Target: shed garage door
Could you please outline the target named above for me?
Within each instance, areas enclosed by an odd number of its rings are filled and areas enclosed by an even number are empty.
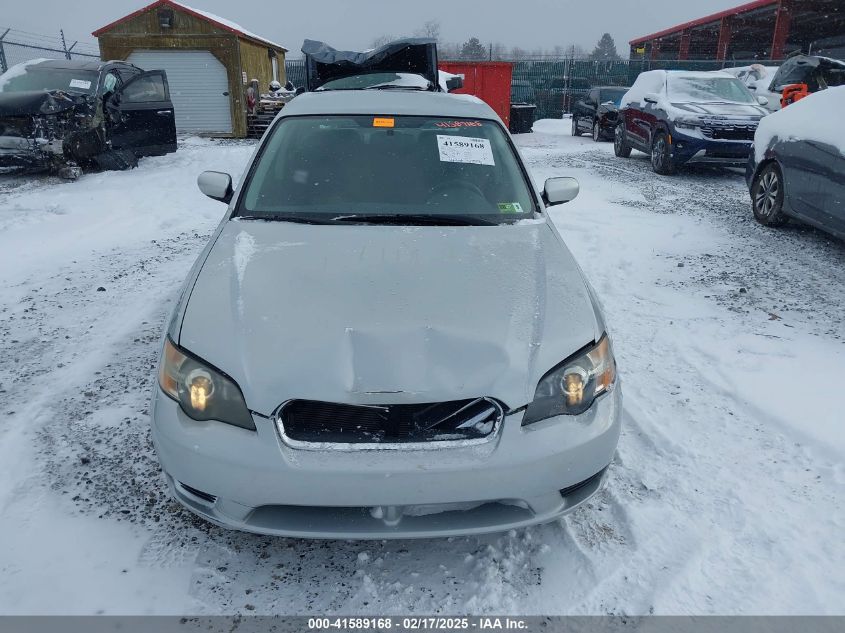
[[[172,100],[175,110],[176,129],[180,132],[232,133],[232,125],[228,78],[225,66],[208,51],[196,50],[134,50],[127,60],[145,70],[163,69],[166,71]]]

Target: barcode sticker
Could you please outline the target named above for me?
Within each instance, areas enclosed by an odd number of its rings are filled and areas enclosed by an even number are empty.
[[[495,165],[491,144],[488,139],[457,136],[437,135],[440,162],[466,163],[484,165]]]

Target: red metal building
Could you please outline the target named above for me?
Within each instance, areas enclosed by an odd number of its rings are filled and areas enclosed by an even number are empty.
[[[845,0],[756,0],[734,8],[678,25],[631,41],[631,59],[698,60],[702,59],[731,60],[780,60],[792,51],[817,52],[836,57],[845,56]]]

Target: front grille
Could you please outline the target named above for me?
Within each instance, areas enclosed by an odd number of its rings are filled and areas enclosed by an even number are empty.
[[[33,125],[31,117],[5,117],[0,120],[0,136],[21,137],[28,138],[32,133]]]
[[[503,409],[496,401],[486,398],[471,399],[438,403],[379,405],[354,405],[294,399],[283,406],[278,415],[280,430],[286,439],[304,443],[393,444],[473,440],[483,439],[494,432],[503,416]]]
[[[701,128],[703,135],[707,138],[718,140],[753,141],[757,127],[757,123],[753,124],[724,126],[706,126]]]

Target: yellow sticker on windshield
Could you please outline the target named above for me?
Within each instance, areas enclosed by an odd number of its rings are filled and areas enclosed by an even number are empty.
[[[374,117],[373,122],[373,127],[393,128],[395,125],[395,118],[379,117]]]

